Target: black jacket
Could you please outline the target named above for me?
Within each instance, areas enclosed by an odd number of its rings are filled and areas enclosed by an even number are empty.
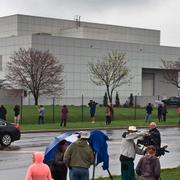
[[[161,146],[161,136],[159,130],[156,128],[151,129],[149,131],[150,137],[151,145],[154,145],[156,148],[160,148]]]

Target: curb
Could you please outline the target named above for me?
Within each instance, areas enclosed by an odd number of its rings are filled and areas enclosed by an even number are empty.
[[[22,134],[33,133],[38,133],[53,132],[58,132],[73,131],[82,131],[86,130],[88,131],[96,129],[99,130],[114,130],[123,129],[127,129],[128,126],[125,126],[121,127],[106,127],[90,128],[80,128],[64,129],[60,130],[62,129],[52,129],[36,130],[27,130],[21,131]],[[180,127],[177,125],[162,125],[158,126],[158,128],[171,128]],[[137,126],[135,127],[142,128],[147,128],[147,126]]]

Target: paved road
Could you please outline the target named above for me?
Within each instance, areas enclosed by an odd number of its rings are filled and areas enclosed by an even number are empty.
[[[24,180],[25,173],[32,159],[32,153],[35,151],[44,151],[46,145],[56,136],[60,133],[30,133],[28,134],[22,134],[21,140],[16,142],[12,143],[11,147],[5,149],[1,149],[0,154],[0,179],[5,180]],[[168,144],[169,146],[170,153],[166,153],[166,155],[160,158],[162,168],[173,167],[180,165],[180,128],[165,128],[160,130],[162,137],[162,144]],[[123,130],[109,130],[105,131],[111,139],[108,143],[110,158],[110,172],[115,175],[119,175],[120,173],[119,153],[120,141]],[[101,165],[96,168],[96,177],[101,176],[108,176],[107,172],[102,170]],[[135,163],[135,165],[140,157],[141,156],[137,156]],[[90,174],[92,174],[92,168],[91,170]]]

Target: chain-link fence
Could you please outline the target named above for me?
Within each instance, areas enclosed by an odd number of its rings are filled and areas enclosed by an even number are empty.
[[[68,117],[69,121],[76,122],[82,121],[83,122],[91,122],[90,111],[88,104],[90,100],[97,102],[96,115],[96,121],[105,121],[105,108],[103,105],[103,97],[88,97],[83,95],[79,97],[60,97],[62,98],[54,97],[39,97],[39,105],[44,105],[45,109],[45,122],[50,123],[55,123],[60,122],[61,118],[61,113],[62,105],[67,105],[69,110]],[[14,116],[13,107],[16,104],[21,105],[21,123],[30,123],[35,124],[38,122],[38,118],[39,114],[37,106],[34,105],[34,100],[32,96],[28,94],[26,97],[22,96],[23,94],[21,91],[14,93],[6,91],[0,94],[0,104],[5,105],[8,111],[7,115],[10,121],[12,121]],[[115,111],[114,118],[115,120],[136,119],[143,119],[145,115],[145,106],[149,103],[151,103],[155,109],[157,106],[156,102],[161,100],[164,98],[161,96],[133,96],[132,106],[129,106],[130,98],[128,97],[119,97],[120,101],[120,107],[114,107],[114,113]],[[115,97],[113,100],[115,106]]]

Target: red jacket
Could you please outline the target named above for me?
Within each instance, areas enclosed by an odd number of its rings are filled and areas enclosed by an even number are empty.
[[[61,113],[62,113],[61,118],[65,120],[67,119],[68,110],[66,106],[62,108]]]

